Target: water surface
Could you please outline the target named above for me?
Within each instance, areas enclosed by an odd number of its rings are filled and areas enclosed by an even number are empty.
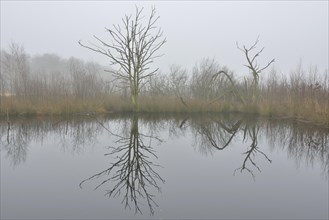
[[[7,219],[12,218],[46,219],[53,218],[201,218],[262,218],[328,219],[328,211],[329,129],[286,121],[270,120],[242,115],[228,115],[150,116],[124,115],[104,117],[92,117],[13,119],[10,128],[5,121],[0,122],[1,166],[1,218]]]

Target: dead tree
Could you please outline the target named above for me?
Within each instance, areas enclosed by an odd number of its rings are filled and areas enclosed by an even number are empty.
[[[253,89],[252,101],[255,102],[255,101],[258,96],[259,76],[260,73],[267,68],[274,62],[275,62],[275,59],[272,59],[266,66],[262,67],[260,67],[257,63],[257,62],[256,58],[263,52],[264,48],[264,47],[259,51],[252,57],[251,58],[250,52],[257,48],[256,47],[259,41],[259,37],[258,37],[255,42],[252,46],[248,48],[244,45],[242,49],[238,44],[238,42],[236,42],[237,48],[243,52],[247,60],[247,64],[245,65],[250,71],[252,73],[253,79],[252,87]]]
[[[105,28],[109,34],[111,39],[110,43],[106,42],[94,35],[94,37],[100,45],[92,44],[88,46],[79,41],[80,45],[95,52],[99,53],[109,58],[110,64],[117,67],[113,70],[107,71],[113,74],[115,78],[121,81],[125,81],[129,83],[130,94],[132,103],[135,111],[138,111],[138,96],[141,89],[145,84],[147,79],[157,72],[158,68],[153,69],[149,66],[154,62],[154,59],[161,56],[156,53],[162,47],[166,40],[163,36],[163,31],[155,25],[160,16],[156,16],[156,11],[153,7],[146,23],[143,23],[143,15],[142,17],[143,8],[139,9],[137,6],[134,17],[131,15],[126,15],[122,20],[123,25],[113,25],[113,29]]]
[[[224,74],[230,82],[231,86],[230,89],[229,89],[220,96],[216,98],[207,104],[209,105],[220,99],[229,93],[233,93],[235,97],[237,97],[241,102],[241,103],[245,105],[246,103],[243,97],[239,91],[236,85],[232,79],[232,78],[228,73],[227,71],[221,70],[220,71],[212,76],[212,80],[213,80],[221,74]]]

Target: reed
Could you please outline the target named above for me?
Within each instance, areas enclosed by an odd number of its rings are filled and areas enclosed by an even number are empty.
[[[256,104],[244,105],[223,101],[212,104],[200,99],[186,99],[183,104],[179,98],[173,97],[141,97],[139,107],[139,112],[148,113],[180,113],[237,112],[256,114],[272,117],[283,118],[291,118],[297,120],[316,123],[325,125],[329,125],[328,99],[320,101],[316,99],[307,98],[300,100],[296,100],[292,97],[287,95],[279,99],[273,99],[265,98]],[[48,100],[47,104],[40,102],[31,102],[17,97],[3,98],[1,106],[0,116],[6,117],[7,111],[10,116],[17,115],[62,115],[85,114],[97,114],[120,113],[132,112],[134,110],[129,99],[118,96],[109,96],[101,102],[94,99],[82,100],[77,100],[73,97],[67,98],[63,100]]]

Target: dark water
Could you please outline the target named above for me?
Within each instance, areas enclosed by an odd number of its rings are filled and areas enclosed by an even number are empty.
[[[33,119],[14,119],[9,130],[6,122],[0,122],[1,166],[1,218],[5,219],[16,218],[42,219],[55,218],[181,218],[223,218],[328,219],[329,130],[286,121],[268,120],[240,115],[166,116],[127,116],[95,117],[88,117]]]

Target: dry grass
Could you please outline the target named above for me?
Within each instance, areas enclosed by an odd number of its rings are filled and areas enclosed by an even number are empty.
[[[325,98],[321,101],[315,99],[307,98],[299,100],[285,95],[282,99],[266,97],[255,104],[251,104],[243,105],[239,103],[234,103],[222,101],[211,103],[198,99],[182,99],[175,97],[140,97],[139,112],[175,113],[214,112],[242,112],[258,114],[274,117],[288,117],[302,120],[313,121],[319,123],[329,123],[329,111],[328,102]],[[1,115],[6,115],[7,111],[11,115],[55,115],[74,114],[97,113],[132,112],[133,108],[130,102],[129,98],[125,98],[118,96],[109,96],[100,100],[91,99],[87,100],[78,100],[72,97],[61,99],[48,100],[47,102],[32,102],[26,99],[14,97],[2,97],[1,104]]]
[[[175,113],[222,112],[241,112],[257,114],[273,117],[286,117],[293,118],[297,120],[311,121],[316,123],[329,124],[329,103],[328,105],[329,96],[324,97],[320,100],[313,98],[293,99],[293,97],[287,95],[280,98],[282,99],[266,96],[256,103],[252,104],[243,105],[239,103],[234,103],[222,101],[211,103],[198,99],[182,99],[175,97],[140,97],[139,112]],[[0,115],[5,116],[7,112],[11,115],[59,115],[82,114],[88,114],[128,112],[133,112],[133,107],[130,103],[129,98],[125,98],[118,96],[109,96],[100,100],[91,99],[87,100],[78,100],[73,97],[62,99],[47,100],[47,102],[33,102],[26,99],[14,97],[2,97]]]
[[[300,74],[290,75],[290,81],[285,78],[281,79],[273,78],[263,84],[259,91],[259,99],[255,102],[247,101],[245,105],[231,95],[214,102],[200,98],[194,98],[186,96],[183,98],[174,96],[159,95],[153,96],[147,94],[139,97],[139,112],[150,113],[186,113],[227,112],[239,112],[257,114],[277,118],[290,118],[300,121],[323,125],[329,128],[329,82],[327,74],[323,79],[313,76],[313,78]],[[86,98],[82,99],[72,95],[56,95],[51,96],[46,93],[41,98],[8,96],[4,97],[0,97],[0,116],[13,115],[61,115],[84,114],[100,114],[115,113],[134,112],[129,98],[118,95],[111,95],[103,93],[95,98]],[[245,100],[250,100],[250,95],[248,89],[242,89],[240,84],[240,92]]]

